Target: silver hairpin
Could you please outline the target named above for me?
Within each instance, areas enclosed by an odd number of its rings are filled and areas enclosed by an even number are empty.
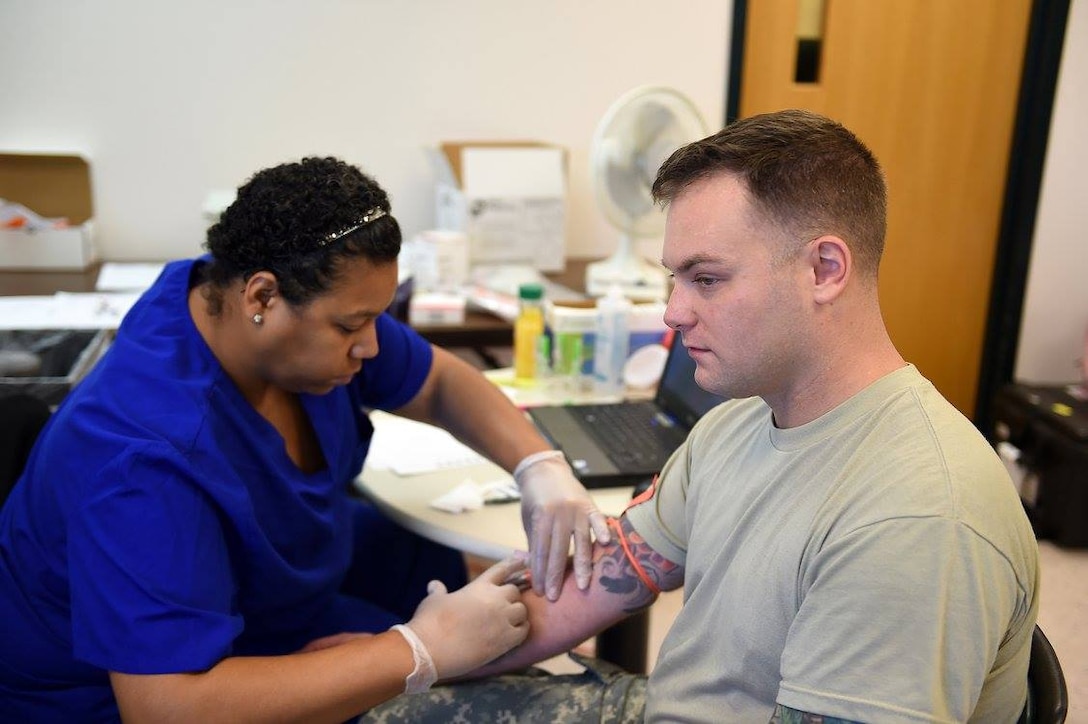
[[[353,232],[371,222],[386,215],[386,211],[379,207],[375,207],[370,209],[353,225],[338,231],[327,234],[319,243],[319,246],[323,247]]]

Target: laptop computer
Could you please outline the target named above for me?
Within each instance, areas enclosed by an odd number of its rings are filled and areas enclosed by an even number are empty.
[[[695,364],[677,338],[670,347],[663,372],[653,400],[612,403],[540,406],[528,408],[528,414],[541,433],[558,449],[563,451],[577,476],[587,488],[614,487],[630,485],[641,486],[657,474],[668,457],[683,442],[691,428],[700,417],[725,398],[702,390],[694,380]]]

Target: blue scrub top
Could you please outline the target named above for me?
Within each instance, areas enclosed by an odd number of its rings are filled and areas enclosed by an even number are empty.
[[[171,263],[126,317],[109,352],[65,400],[43,432],[24,473],[0,513],[0,721],[107,720],[118,717],[107,671],[145,674],[204,671],[228,655],[287,654],[316,637],[344,630],[374,630],[375,622],[346,620],[335,599],[352,555],[348,488],[363,464],[373,430],[363,408],[395,409],[417,395],[433,362],[430,345],[410,329],[384,314],[376,321],[380,351],[350,384],[320,396],[301,396],[329,467],[312,474],[302,474],[286,455],[281,435],[245,401],[198,333],[189,315],[187,298],[196,259]]]

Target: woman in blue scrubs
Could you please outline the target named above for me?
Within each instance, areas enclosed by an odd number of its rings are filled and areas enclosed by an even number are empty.
[[[365,410],[381,409],[441,425],[512,472],[522,489],[534,589],[554,598],[572,536],[583,580],[588,579],[590,535],[608,540],[603,518],[568,467],[496,388],[466,363],[427,342],[384,312],[394,299],[401,234],[384,191],[360,170],[333,158],[308,158],[261,171],[239,189],[237,199],[208,232],[207,257],[170,263],[123,321],[111,349],[53,415],[0,516],[0,721],[261,720],[343,721],[377,703],[475,668],[518,644],[526,634],[525,608],[511,579],[528,563],[505,560],[467,585],[461,556],[404,532],[348,493],[373,434]]]

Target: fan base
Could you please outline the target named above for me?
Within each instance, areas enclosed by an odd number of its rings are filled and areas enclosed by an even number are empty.
[[[589,264],[586,270],[586,293],[592,297],[605,296],[611,286],[618,284],[626,297],[634,301],[653,302],[665,301],[668,293],[666,272],[659,266],[641,259],[628,257],[620,262],[615,258]]]

